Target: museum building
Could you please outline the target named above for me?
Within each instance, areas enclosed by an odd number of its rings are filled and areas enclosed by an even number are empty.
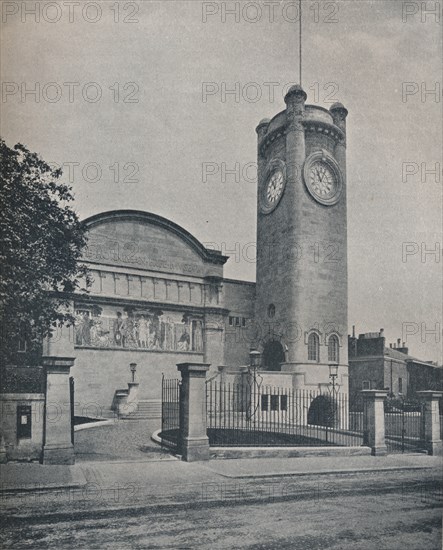
[[[76,324],[50,340],[50,354],[54,355],[58,346],[66,357],[71,352],[76,361],[70,372],[75,379],[76,401],[82,410],[90,404],[90,414],[94,405],[103,412],[110,408],[116,390],[125,387],[130,377],[129,364],[136,363],[141,399],[160,400],[162,374],[168,377],[177,376],[176,363],[189,361],[209,362],[215,365],[247,363],[250,345],[246,332],[253,315],[255,284],[223,278],[223,267],[228,258],[217,251],[208,249],[183,228],[164,218],[147,212],[127,210],[118,210],[95,215],[84,222],[88,230],[88,244],[84,253],[84,261],[90,272],[92,283],[88,293],[77,295],[73,303]]]
[[[82,408],[91,403],[97,406],[96,414],[110,409],[115,393],[130,381],[129,364],[136,364],[139,399],[160,403],[162,373],[168,378],[177,377],[176,363],[199,362],[211,364],[210,376],[220,375],[230,382],[248,364],[251,347],[262,354],[260,370],[264,382],[282,387],[321,390],[330,386],[329,369],[332,363],[338,367],[337,382],[345,394],[348,390],[347,314],[346,109],[339,103],[329,109],[305,104],[307,96],[300,86],[293,86],[285,96],[286,108],[271,119],[263,119],[257,127],[258,184],[257,195],[257,252],[256,283],[225,279],[223,269],[228,257],[205,247],[187,231],[173,222],[152,213],[132,210],[119,210],[97,214],[84,221],[88,231],[88,243],[83,260],[91,272],[93,283],[88,293],[75,295],[72,306],[76,321],[74,326],[51,339],[46,354],[76,358],[70,374],[75,378],[76,408]]]

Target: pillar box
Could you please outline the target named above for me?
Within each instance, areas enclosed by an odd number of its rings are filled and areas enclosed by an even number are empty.
[[[439,400],[443,393],[430,390],[425,391],[418,391],[417,394],[424,403],[423,417],[423,436],[426,449],[430,455],[441,456],[443,455],[443,443],[441,439],[440,430]]]
[[[182,376],[182,381],[180,401],[180,421],[179,448],[182,455],[182,459],[189,462],[196,461],[209,460],[209,441],[207,435],[206,408],[206,374],[209,369],[210,365],[205,363],[181,363],[176,365]]]
[[[388,392],[383,390],[364,390],[360,393],[363,395],[364,405],[363,421],[364,439],[363,444],[371,447],[371,454],[375,456],[383,456],[387,454],[387,449],[385,441],[385,424],[384,405]]]
[[[59,357],[49,357],[43,357],[43,364],[46,369],[46,379],[47,385],[46,392],[45,423],[45,431],[43,453],[43,464],[74,464],[75,460],[74,451],[74,447],[71,440],[71,421],[70,391],[69,378],[70,368],[74,363],[75,358]]]

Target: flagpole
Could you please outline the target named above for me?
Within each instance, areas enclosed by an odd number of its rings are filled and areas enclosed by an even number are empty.
[[[299,0],[299,80],[300,88],[302,85],[302,0]]]

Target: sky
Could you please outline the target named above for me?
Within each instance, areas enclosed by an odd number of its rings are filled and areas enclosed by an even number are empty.
[[[2,2],[2,75],[1,134],[10,147],[19,141],[48,161],[63,167],[65,181],[72,183],[77,211],[82,219],[102,211],[125,208],[151,211],[182,225],[202,242],[231,256],[225,267],[225,277],[255,281],[255,262],[250,253],[256,230],[256,126],[263,117],[271,117],[285,108],[283,97],[290,84],[298,82],[299,56],[299,20],[296,2],[211,2],[176,0],[79,2]],[[442,361],[442,185],[441,16],[423,10],[422,2],[348,0],[332,2],[302,1],[302,83],[310,103],[328,108],[337,100],[349,109],[347,147],[349,301],[349,330],[356,324],[356,334],[384,329],[388,341],[405,340],[412,354],[424,360]]]

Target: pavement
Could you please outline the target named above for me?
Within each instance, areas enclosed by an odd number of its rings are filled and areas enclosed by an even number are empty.
[[[71,466],[59,466],[30,463],[10,463],[0,466],[0,493],[57,489],[81,488],[94,483],[102,487],[110,487],[116,484],[123,486],[156,486],[183,487],[192,483],[212,482],[217,483],[226,479],[256,479],[301,476],[310,476],[377,472],[427,470],[442,474],[442,458],[418,454],[406,454],[381,457],[364,456],[350,457],[323,457],[268,458],[225,460],[214,460],[203,462],[186,463],[171,454],[160,459],[148,458],[141,460],[81,461]]]
[[[156,494],[157,503],[163,495],[181,502],[195,498],[196,493],[201,493],[202,484],[218,484],[236,480],[261,480],[290,477],[363,474],[373,472],[427,472],[441,478],[443,462],[442,457],[435,457],[422,454],[395,454],[377,457],[369,456],[314,456],[283,458],[214,459],[206,462],[185,463],[152,441],[149,436],[158,428],[157,422],[147,422],[121,421],[114,424],[81,431],[75,434],[76,464],[71,466],[58,466],[33,463],[10,463],[0,466],[0,493],[7,494],[65,489],[96,492],[118,487],[130,492],[134,489],[149,488],[149,495]]]

